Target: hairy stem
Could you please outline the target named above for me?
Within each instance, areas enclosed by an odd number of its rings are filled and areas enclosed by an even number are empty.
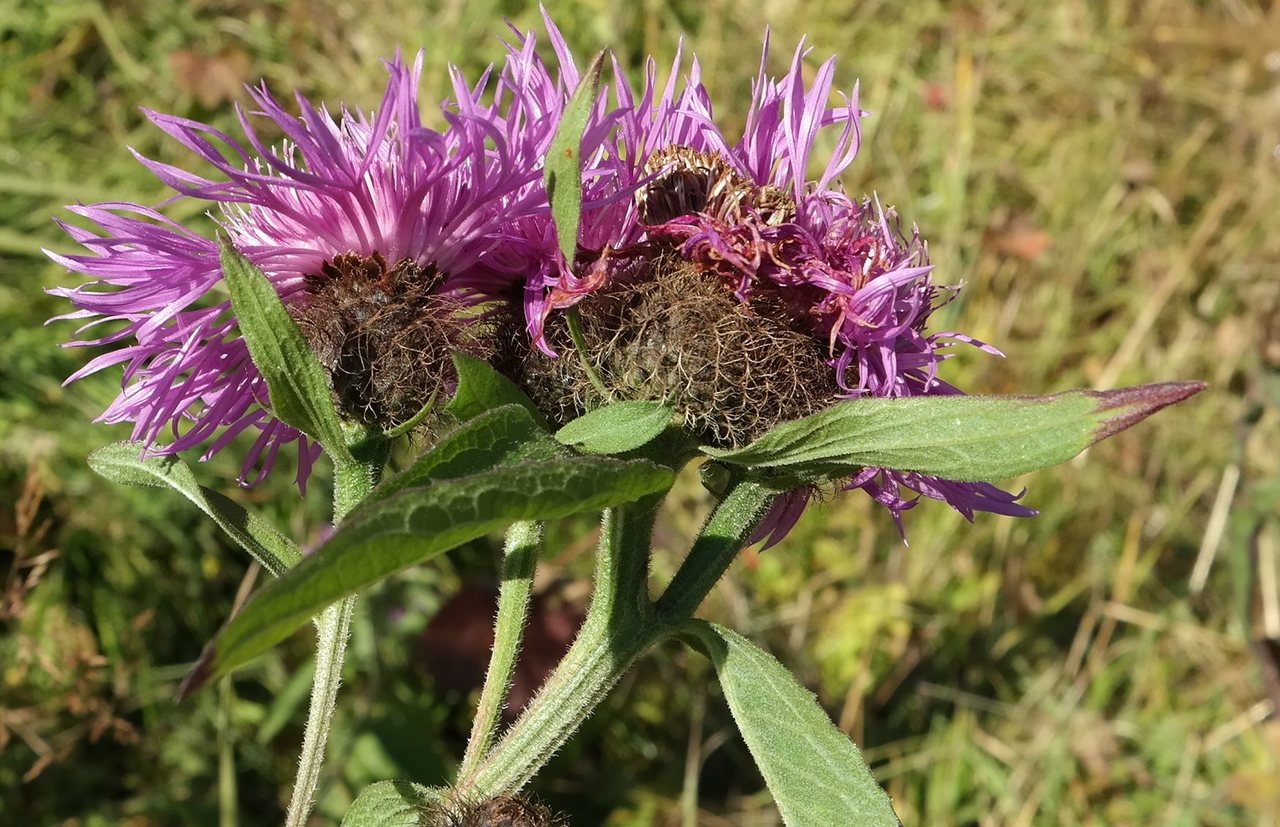
[[[772,491],[754,482],[741,480],[732,487],[708,520],[684,561],[656,605],[656,615],[664,622],[678,623],[691,617],[746,543],[763,516],[774,495]]]
[[[648,600],[647,581],[651,537],[658,500],[653,498],[606,512],[597,558],[596,585],[585,623],[571,648],[532,703],[484,761],[459,777],[459,789],[483,798],[510,793],[522,787],[573,734],[637,658],[655,644],[669,636],[689,618],[744,545],[772,497],[773,493],[754,483],[742,482],[732,488],[708,521],[662,599],[655,605]]]
[[[341,680],[341,669],[356,599],[349,597],[329,607],[322,613],[318,626],[315,672],[299,767],[286,819],[286,827],[304,827],[310,814],[324,759],[325,747],[336,706],[336,699]]]
[[[352,595],[326,608],[319,618],[314,678],[298,771],[285,822],[286,827],[304,827],[310,814],[324,761],[325,749],[335,710],[343,661],[356,599]],[[365,443],[352,450],[359,461],[334,467],[334,524],[338,523],[366,497],[378,480],[386,461],[386,448]]]
[[[648,626],[649,606],[647,594],[648,548],[658,499],[648,499],[606,512],[598,547],[595,589],[584,624],[570,650],[534,700],[485,760],[459,778],[458,788],[482,798],[512,792],[520,788],[576,730],[630,664],[652,641]]]
[[[464,778],[489,754],[493,745],[514,673],[527,618],[533,580],[542,534],[540,524],[532,522],[517,522],[508,529],[504,550],[502,576],[491,657],[471,733],[459,773]]]

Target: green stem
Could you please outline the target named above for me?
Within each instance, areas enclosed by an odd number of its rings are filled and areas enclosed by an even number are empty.
[[[595,587],[584,625],[598,623],[616,634],[647,624],[651,614],[648,585],[651,540],[660,497],[650,496],[624,506],[605,511],[597,553],[597,563]]]
[[[234,743],[232,731],[232,715],[235,698],[232,677],[226,676],[219,682],[218,738],[219,754],[219,827],[237,827],[237,784],[234,762]]]
[[[542,532],[540,524],[533,522],[517,522],[508,529],[504,551],[502,577],[491,657],[471,733],[459,773],[460,777],[466,777],[489,753],[493,745],[514,673],[526,621]]]
[[[576,306],[570,306],[565,312],[566,325],[571,339],[577,351],[583,368],[591,385],[601,397],[601,404],[606,404],[612,400],[612,395],[595,370],[589,358],[588,351],[581,328],[580,316]]]
[[[587,617],[577,639],[533,702],[482,763],[460,777],[458,789],[482,798],[511,793],[523,786],[578,728],[638,657],[674,632],[693,613],[747,541],[774,493],[754,483],[742,481],[732,488],[711,517],[657,606],[650,602],[647,589],[649,550],[657,502],[656,497],[607,512],[597,553],[596,585]]]
[[[595,589],[584,624],[570,650],[534,700],[484,761],[459,777],[458,789],[483,799],[519,789],[576,730],[631,663],[654,641],[648,622],[650,610],[647,594],[648,550],[657,504],[655,497],[606,512],[598,547]]]
[[[742,481],[734,484],[708,520],[693,546],[655,607],[657,616],[666,623],[677,624],[691,617],[743,547],[758,524],[775,494],[756,482]]]
[[[349,448],[357,461],[335,464],[334,475],[334,524],[336,525],[369,494],[380,478],[389,455],[389,443],[379,436],[362,433],[358,436],[352,435],[353,443]]]
[[[341,680],[341,669],[356,598],[349,597],[325,609],[320,618],[316,654],[315,672],[299,767],[285,823],[287,827],[304,827],[310,814],[324,759],[325,747],[336,706],[336,699]]]
[[[286,827],[304,827],[310,814],[325,755],[325,748],[335,711],[343,661],[356,599],[352,595],[326,608],[319,618],[313,684],[298,771],[285,822]],[[358,462],[336,464],[334,478],[334,524],[338,523],[367,496],[378,480],[386,461],[386,445],[371,441],[352,445],[352,451]]]

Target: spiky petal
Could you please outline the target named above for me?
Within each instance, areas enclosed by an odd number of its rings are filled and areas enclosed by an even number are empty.
[[[529,333],[544,353],[554,353],[543,337],[552,313],[651,272],[635,261],[671,250],[715,277],[744,304],[763,297],[787,307],[793,319],[825,344],[841,397],[960,393],[937,376],[955,344],[967,344],[998,356],[996,349],[958,332],[927,333],[928,316],[956,292],[934,284],[926,247],[914,228],[904,233],[895,212],[872,198],[853,200],[841,190],[837,179],[856,157],[861,137],[857,86],[833,105],[835,62],[825,61],[806,84],[803,64],[810,50],[801,42],[781,79],[767,73],[769,43],[766,35],[759,73],[754,81],[742,137],[732,141],[716,123],[696,56],[680,83],[684,59],[678,52],[666,82],[659,84],[654,61],[646,63],[643,85],[637,93],[616,68],[612,111],[600,106],[583,175],[588,185],[576,268],[569,267],[555,250],[549,215],[541,211],[508,236],[504,254],[526,273],[525,308]],[[987,484],[962,483],[880,469],[868,469],[845,484],[860,489],[890,510],[896,522],[922,496],[943,500],[969,519],[978,510],[1021,516],[1037,513],[1017,502],[1020,497]],[[544,111],[562,111],[578,72],[550,18],[545,22],[561,63],[559,84],[531,52],[532,35],[519,35],[503,73],[538,78],[531,84]],[[760,533],[775,543],[798,517],[811,492],[799,490],[778,502]],[[830,133],[834,149],[815,180],[808,177],[818,136]],[[598,134],[612,125],[617,129],[606,141]]]
[[[417,107],[421,56],[410,66],[396,58],[387,64],[389,79],[380,106],[369,114],[342,106],[337,116],[297,94],[298,116],[290,114],[264,86],[250,90],[255,112],[237,110],[243,137],[239,140],[206,124],[150,111],[146,117],[211,169],[205,176],[138,156],[141,163],[179,195],[218,206],[221,226],[238,249],[266,273],[286,304],[298,301],[311,277],[339,256],[378,257],[392,264],[405,261],[446,275],[441,290],[471,302],[505,286],[506,277],[489,265],[497,227],[532,201],[511,196],[537,176],[507,149],[506,137],[479,111],[449,112],[443,131],[424,127]],[[99,420],[133,423],[133,438],[158,453],[174,453],[203,445],[205,459],[251,426],[261,433],[243,462],[241,482],[253,485],[265,476],[283,446],[296,442],[299,452],[298,482],[304,484],[319,449],[268,413],[266,388],[236,330],[236,321],[218,288],[220,276],[216,243],[150,208],[125,202],[68,208],[96,226],[92,229],[61,225],[89,254],[50,256],[71,271],[89,276],[88,284],[51,291],[70,300],[78,309],[62,317],[87,320],[70,346],[112,346],[69,378],[69,382],[116,364],[124,364],[123,390]],[[254,124],[263,122],[286,136],[279,148],[268,147]],[[95,337],[88,332],[101,324],[111,332]]]

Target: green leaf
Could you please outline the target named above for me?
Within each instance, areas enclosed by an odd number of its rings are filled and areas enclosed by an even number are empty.
[[[148,487],[170,487],[184,496],[215,521],[225,533],[277,578],[301,559],[301,552],[295,544],[262,519],[248,512],[240,505],[219,493],[198,485],[189,467],[175,455],[143,457],[143,445],[133,443],[116,443],[97,449],[86,458],[89,466],[102,477],[119,484]]]
[[[444,479],[408,489],[353,510],[326,543],[279,579],[269,583],[234,616],[208,646],[180,689],[182,697],[269,649],[325,607],[401,571],[515,521],[553,519],[615,506],[670,488],[674,478],[672,470],[647,461],[575,456],[498,468],[456,479]]]
[[[447,404],[445,411],[462,423],[488,410],[504,405],[517,404],[529,411],[539,423],[544,420],[534,404],[522,390],[486,362],[461,352],[454,352],[452,356],[459,383],[454,398]]]
[[[431,827],[438,823],[438,809],[445,801],[444,791],[402,780],[386,780],[367,786],[362,790],[341,822],[341,827]]]
[[[573,265],[579,231],[582,195],[582,169],[581,148],[583,135],[590,115],[595,106],[605,52],[601,51],[591,62],[572,97],[566,106],[549,147],[544,166],[544,179],[560,249],[568,266]]]
[[[408,468],[380,484],[365,503],[370,503],[390,496],[409,487],[420,486],[435,480],[456,478],[489,470],[501,466],[569,456],[569,451],[557,442],[537,424],[526,409],[518,405],[505,405],[484,412],[467,421],[442,438]]]
[[[881,467],[921,473],[959,481],[997,481],[1064,462],[1095,442],[1133,424],[1157,410],[1188,398],[1204,386],[1198,383],[1171,383],[1105,392],[1073,391],[1044,396],[929,396],[905,398],[868,398],[841,402],[804,419],[783,423],[744,448],[733,450],[702,448],[704,453],[722,462],[752,467],[783,468],[799,473],[847,475],[862,467]]]
[[[264,274],[234,248],[225,236],[220,239],[222,272],[230,293],[234,313],[254,364],[267,382],[273,416],[283,422],[319,441],[335,463],[354,463],[346,446],[341,422],[334,407],[326,373],[282,302],[274,287]]]
[[[673,409],[660,403],[641,401],[624,401],[606,405],[573,420],[560,429],[554,437],[561,442],[588,454],[618,454],[637,449],[659,436],[671,422],[674,413]]]
[[[890,801],[863,760],[855,744],[835,726],[815,698],[776,659],[735,632],[699,619],[681,625],[681,632],[696,639],[715,666],[730,710],[788,827],[830,827],[834,825],[858,825],[862,827],[901,827]]]

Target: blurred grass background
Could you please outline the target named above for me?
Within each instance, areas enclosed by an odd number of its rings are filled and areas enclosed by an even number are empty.
[[[764,25],[772,27],[777,72],[802,34],[815,49],[808,68],[836,53],[842,87],[861,77],[866,141],[845,182],[852,192],[874,191],[923,228],[941,279],[967,288],[935,321],[1000,346],[1008,359],[961,353],[946,377],[973,392],[1016,393],[1200,378],[1212,384],[1198,399],[1095,448],[1081,461],[1020,481],[1041,517],[1018,521],[981,514],[975,526],[931,502],[908,514],[909,549],[864,497],[844,497],[813,510],[779,549],[746,553],[703,611],[751,635],[796,671],[862,746],[907,825],[1260,825],[1280,824],[1280,643],[1276,586],[1280,476],[1280,8],[1244,0],[1040,4],[1034,0],[936,2],[586,0],[552,9],[579,56],[611,44],[634,71],[647,52],[668,63],[682,31],[697,52],[723,124],[739,123]],[[536,8],[510,1],[195,0],[187,3],[0,0],[0,679],[0,824],[278,824],[293,775],[309,673],[307,633],[187,704],[172,704],[176,683],[246,584],[247,560],[175,498],[111,487],[91,476],[82,457],[128,430],[91,424],[120,381],[110,371],[65,389],[59,383],[91,354],[59,349],[72,324],[41,325],[67,308],[40,290],[74,281],[39,253],[70,246],[49,219],[70,201],[158,201],[166,195],[124,149],[181,165],[191,160],[138,115],[140,105],[234,128],[231,106],[245,80],[371,107],[382,89],[381,57],[426,47],[425,108],[445,97],[445,63],[459,63],[470,76],[501,56],[502,17],[536,28]],[[703,662],[673,647],[647,659],[534,784],[538,795],[583,825],[773,825],[778,819]],[[460,754],[473,698],[431,672],[422,630],[463,583],[493,582],[493,547],[483,543],[382,587],[362,603],[317,823],[334,823],[362,784],[392,776],[439,782]],[[550,618],[570,616],[589,573],[589,524],[559,526],[542,572]],[[240,497],[305,541],[326,519],[322,483],[300,504],[286,472]],[[655,575],[669,574],[707,503],[692,481],[673,496]],[[236,465],[230,455],[196,469],[208,483],[229,489]],[[178,204],[174,216],[195,219],[200,205]]]

